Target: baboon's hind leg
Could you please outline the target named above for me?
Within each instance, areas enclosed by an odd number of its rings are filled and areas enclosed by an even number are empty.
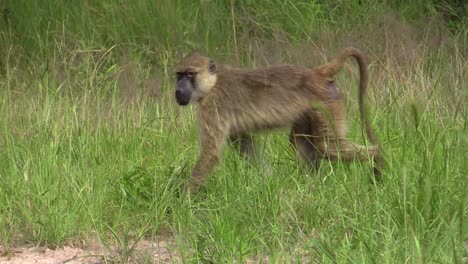
[[[340,160],[346,162],[350,162],[357,159],[363,161],[369,160],[369,158],[378,155],[378,149],[374,146],[366,146],[357,144],[350,141],[346,138],[346,133],[345,110],[343,100],[336,100],[329,104],[325,112],[320,110],[312,109],[304,114],[302,118],[295,122],[292,127],[290,137],[290,141],[301,159],[310,167],[317,167],[320,163],[320,158],[324,158],[332,161],[336,161]]]
[[[290,134],[289,140],[291,145],[294,149],[298,157],[311,169],[316,169],[320,163],[318,150],[315,146],[314,141],[318,137],[320,136],[314,126],[315,122],[314,113],[312,109],[311,112],[306,113],[299,119],[293,123]]]
[[[345,108],[343,100],[337,100],[328,104],[325,112],[321,111],[315,111],[313,116],[310,114],[313,118],[309,118],[310,122],[317,127],[314,129],[319,136],[315,137],[313,142],[316,148],[322,157],[332,161],[336,161],[340,160],[346,162],[350,162],[356,160],[365,161],[379,154],[376,146],[365,146],[349,141],[346,136],[346,123]]]
[[[373,146],[366,146],[358,144],[351,142],[346,139],[328,139],[317,143],[317,147],[324,158],[332,161],[336,161],[340,160],[346,162],[350,162],[356,160],[367,161],[378,155],[378,151],[377,147]]]

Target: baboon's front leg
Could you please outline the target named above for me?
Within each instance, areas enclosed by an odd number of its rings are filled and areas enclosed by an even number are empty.
[[[238,136],[231,136],[230,138],[230,142],[235,149],[244,157],[250,160],[251,159],[254,161],[257,157],[257,152],[256,154],[254,143],[252,139],[251,139],[249,135],[242,135]]]
[[[226,137],[224,131],[218,129],[216,130],[212,128],[208,128],[200,130],[200,141],[201,147],[198,159],[193,170],[190,178],[186,185],[185,189],[191,194],[195,193],[198,189],[206,183],[207,176],[212,170],[218,162],[221,156],[222,150],[222,146],[224,145]]]
[[[231,137],[230,141],[231,141],[233,145],[239,152],[239,153],[251,163],[257,165],[261,165],[264,170],[268,172],[269,171],[269,167],[266,163],[261,154],[259,153],[257,144],[251,135],[247,134],[243,135]]]

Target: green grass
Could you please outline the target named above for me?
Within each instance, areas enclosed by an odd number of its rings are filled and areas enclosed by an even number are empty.
[[[229,3],[220,2],[161,1],[158,6],[137,0],[135,5],[116,4],[109,1],[93,4],[83,1],[66,9],[52,1],[36,1],[32,7],[29,1],[7,1],[11,22],[0,21],[0,227],[0,244],[9,248],[26,244],[58,247],[79,241],[122,248],[121,261],[126,261],[135,240],[168,237],[176,241],[176,250],[182,261],[224,263],[267,259],[273,263],[460,263],[467,257],[467,212],[467,111],[466,17],[452,21],[450,30],[431,12],[435,20],[421,28],[423,18],[412,16],[425,1],[410,1],[405,5],[390,7],[383,3],[351,1],[347,4],[302,4],[294,1],[236,2],[235,8],[241,64],[249,66],[277,62],[318,65],[340,48],[351,44],[359,46],[370,56],[370,113],[387,161],[382,183],[373,184],[370,164],[357,162],[349,164],[323,162],[316,175],[308,175],[288,145],[287,132],[259,135],[262,149],[272,168],[272,176],[264,175],[259,167],[251,167],[230,148],[225,149],[222,161],[210,177],[206,188],[191,199],[178,197],[177,192],[190,174],[198,152],[198,135],[192,107],[179,108],[172,97],[172,67],[182,54],[199,47],[218,59],[233,62],[234,47]],[[357,112],[357,67],[350,62],[337,80],[347,99],[350,135],[353,140],[363,142]],[[438,14],[434,6],[427,3],[426,9]]]

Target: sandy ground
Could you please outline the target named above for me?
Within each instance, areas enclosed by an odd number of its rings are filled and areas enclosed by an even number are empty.
[[[85,249],[66,246],[62,248],[58,248],[54,250],[43,247],[27,247],[10,249],[7,253],[6,248],[0,245],[0,264],[82,264],[119,263],[123,262],[123,255],[121,251],[117,250],[100,250],[98,246],[89,247]],[[128,263],[178,263],[179,259],[174,251],[175,245],[173,241],[160,241],[156,242],[144,241],[140,241],[135,248],[130,257]]]
[[[4,246],[0,245],[0,264],[81,264],[122,263],[124,259],[121,251],[117,250],[109,251],[99,250],[99,246],[88,247],[87,249],[65,246],[65,247],[53,250],[43,247],[27,247],[10,249],[10,255],[6,256],[6,251]],[[143,240],[138,243],[127,262],[131,264],[148,263],[180,263],[180,258],[175,252],[175,242],[168,240],[154,242]],[[255,258],[244,263],[268,263],[269,259],[267,256],[262,258]],[[302,261],[306,263],[312,262],[308,253],[304,253]],[[463,263],[468,263],[468,255],[461,258]],[[464,248],[468,250],[468,240],[464,240]]]

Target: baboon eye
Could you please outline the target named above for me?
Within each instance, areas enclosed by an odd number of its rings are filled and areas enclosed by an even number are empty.
[[[177,80],[181,80],[183,76],[183,73],[177,72],[176,74],[176,78]]]
[[[193,78],[195,74],[195,72],[186,72],[186,76],[189,78]]]

